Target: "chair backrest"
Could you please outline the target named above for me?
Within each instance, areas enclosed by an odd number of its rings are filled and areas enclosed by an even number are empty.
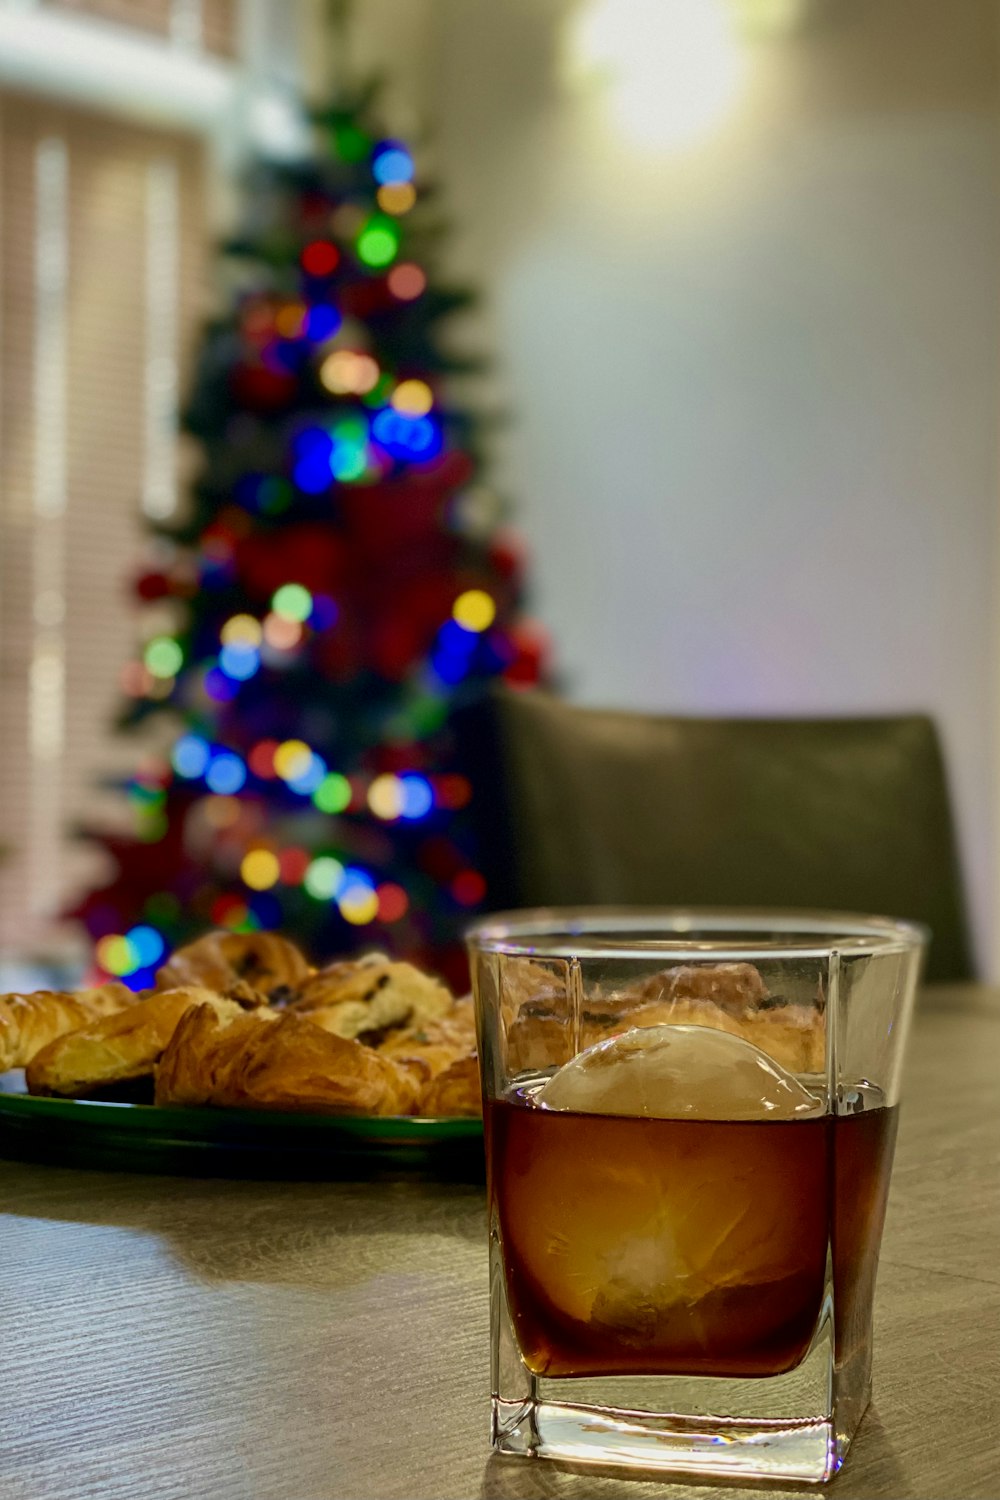
[[[826,908],[910,918],[925,923],[933,933],[926,978],[941,981],[970,978],[973,970],[960,873],[941,751],[934,723],[925,716],[807,719],[706,719],[662,717],[576,707],[540,692],[500,692],[458,720],[458,730],[471,772],[491,906],[640,904]]]

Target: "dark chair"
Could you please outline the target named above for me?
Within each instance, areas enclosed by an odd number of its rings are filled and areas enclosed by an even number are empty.
[[[926,978],[939,981],[968,979],[974,974],[941,750],[933,722],[925,716],[808,719],[708,719],[661,717],[576,707],[539,692],[500,692],[458,718],[456,726],[475,789],[473,803],[492,908],[532,905],[648,904],[826,908],[912,918],[932,929]]]

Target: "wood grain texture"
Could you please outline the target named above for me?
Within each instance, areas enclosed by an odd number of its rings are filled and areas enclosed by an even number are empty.
[[[484,1208],[481,1189],[410,1181],[375,1183],[255,1183],[130,1176],[0,1163],[0,1500],[353,1500],[468,1500],[473,1497],[633,1500],[691,1495],[691,1488],[572,1471],[566,1466],[490,1458],[487,1451],[488,1317]],[[915,1024],[877,1302],[875,1400],[833,1494],[835,1500],[937,1500],[994,1496],[1000,1473],[1000,1403],[997,1375],[1000,1314],[1000,992],[971,987],[927,994]],[[705,1496],[802,1496],[802,1490],[710,1488]]]

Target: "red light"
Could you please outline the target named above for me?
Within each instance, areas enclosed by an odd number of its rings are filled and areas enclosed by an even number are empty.
[[[393,883],[387,883],[378,887],[377,891],[378,903],[378,919],[383,922],[390,923],[401,919],[407,912],[409,905],[407,894],[401,886]]]
[[[231,894],[223,894],[212,904],[210,916],[213,924],[230,926],[237,925],[246,918],[247,910],[245,904],[237,897]]]
[[[297,847],[290,847],[278,853],[280,878],[283,883],[290,885],[297,885],[302,883],[311,860],[309,853],[304,849]]]
[[[474,906],[483,900],[486,894],[486,882],[480,873],[474,870],[467,869],[460,872],[455,878],[451,886],[451,892],[456,902],[464,906]]]
[[[434,779],[435,800],[443,807],[450,810],[457,810],[467,805],[470,800],[472,792],[471,785],[467,778],[461,775],[447,774]]]
[[[254,775],[265,780],[275,779],[276,773],[274,763],[274,756],[278,746],[278,741],[271,739],[259,741],[252,749],[247,758],[249,768]]]
[[[317,240],[308,244],[301,253],[301,266],[308,275],[318,277],[329,276],[335,270],[340,258],[338,248],[329,241]]]
[[[405,301],[414,300],[422,294],[426,287],[427,279],[421,268],[412,263],[401,263],[393,268],[387,278],[388,289],[397,298]]]

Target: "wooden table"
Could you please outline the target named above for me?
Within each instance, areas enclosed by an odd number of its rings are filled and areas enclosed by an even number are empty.
[[[106,1174],[0,1162],[0,1497],[5,1500],[300,1500],[483,1497],[627,1500],[690,1495],[693,1488],[576,1473],[552,1463],[493,1459],[487,1453],[488,1315],[483,1195],[481,1188],[404,1182],[350,1184],[255,1183]],[[915,1026],[877,1300],[875,1398],[832,1495],[847,1497],[991,1497],[1000,1493],[1000,991],[970,986],[926,993]],[[705,1497],[802,1495],[802,1490],[712,1488]]]

